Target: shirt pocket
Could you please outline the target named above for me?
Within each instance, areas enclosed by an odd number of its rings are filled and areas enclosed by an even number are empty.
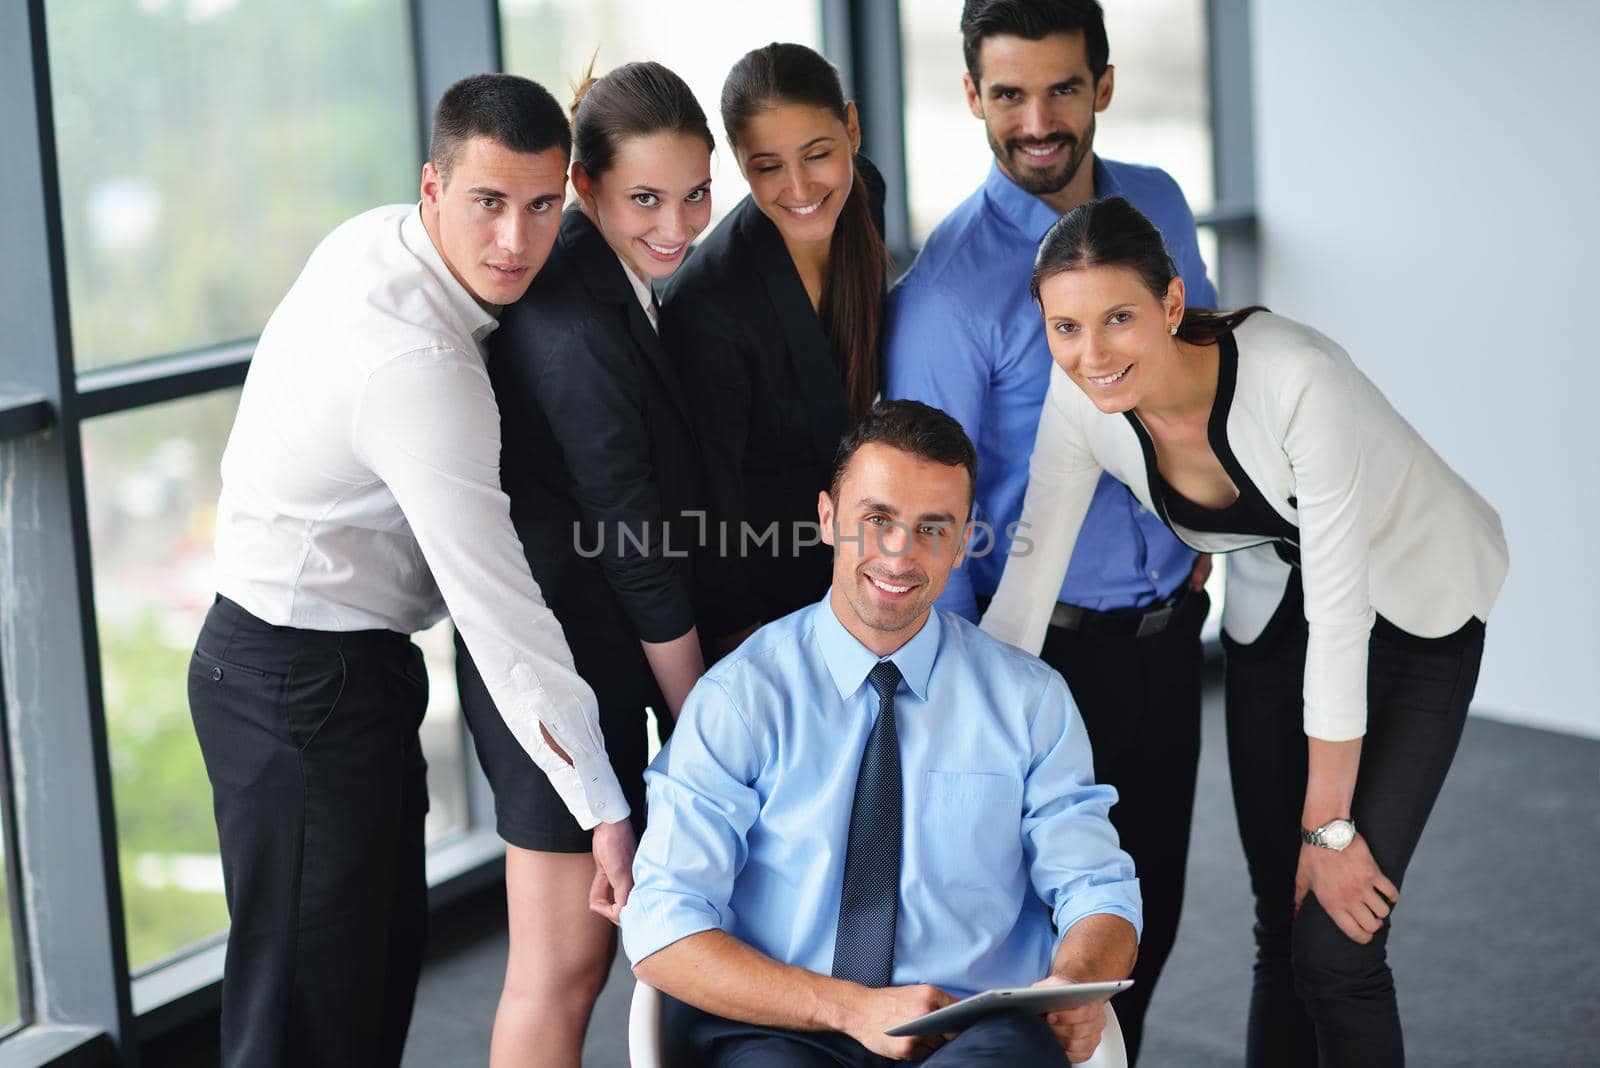
[[[1022,863],[1020,811],[1022,784],[1012,775],[984,772],[931,770],[923,773],[922,800],[925,839],[928,844],[928,869],[923,875],[929,882],[948,887],[995,888],[1011,885]]]

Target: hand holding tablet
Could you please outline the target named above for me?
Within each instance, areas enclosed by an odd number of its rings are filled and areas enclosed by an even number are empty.
[[[890,1028],[886,1033],[896,1037],[959,1032],[985,1016],[998,1011],[1018,1011],[1039,1015],[1071,1008],[1108,997],[1128,988],[1134,983],[1130,980],[997,989],[983,992]]]

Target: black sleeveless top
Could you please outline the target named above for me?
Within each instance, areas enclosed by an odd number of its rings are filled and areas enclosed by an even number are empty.
[[[1272,542],[1280,558],[1299,567],[1298,527],[1283,518],[1249,477],[1233,453],[1225,431],[1237,380],[1238,348],[1231,332],[1219,336],[1218,384],[1207,426],[1207,437],[1212,450],[1239,493],[1235,501],[1221,509],[1205,508],[1177,492],[1160,473],[1153,440],[1132,410],[1123,413],[1139,438],[1145,459],[1151,498],[1164,522],[1197,531],[1257,536]],[[1292,507],[1297,503],[1292,496],[1288,502]]]

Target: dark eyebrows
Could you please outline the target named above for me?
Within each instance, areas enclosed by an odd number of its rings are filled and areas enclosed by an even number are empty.
[[[1063,80],[1053,83],[1049,88],[1053,90],[1070,88],[1075,89],[1088,85],[1088,80],[1081,75],[1074,74]],[[990,83],[987,91],[990,96],[998,96],[1011,92],[1022,93],[1026,91],[1023,87],[1001,83]]]
[[[800,146],[799,150],[802,154],[822,142],[830,142],[834,140],[833,135],[822,135],[808,141]],[[775,152],[757,152],[748,157],[750,161],[767,157],[776,158],[781,158],[780,154]]]
[[[885,502],[873,498],[865,497],[858,500],[858,506],[867,512],[879,512],[896,517],[899,513],[895,507]],[[923,513],[917,518],[916,523],[930,523],[935,522],[952,524],[956,522],[956,518],[952,513],[946,512]]]
[[[499,190],[490,187],[476,186],[466,190],[468,197],[477,198],[491,197],[502,200],[510,200],[509,195]],[[530,203],[542,203],[562,199],[564,191],[559,192],[554,191],[537,195],[528,202]]]
[[[867,511],[876,512],[882,512],[891,515],[898,515],[898,510],[888,503],[871,498],[864,497],[857,502],[859,507]]]

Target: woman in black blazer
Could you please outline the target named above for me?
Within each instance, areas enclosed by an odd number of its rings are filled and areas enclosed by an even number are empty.
[[[706,592],[700,623],[709,641],[725,652],[755,627],[819,599],[829,583],[832,556],[816,531],[818,493],[827,488],[836,445],[857,416],[870,406],[879,388],[881,322],[888,259],[881,236],[883,182],[869,162],[855,154],[861,141],[855,108],[845,100],[837,72],[821,55],[798,44],[773,44],[746,54],[732,69],[722,91],[721,110],[729,142],[752,191],[703,243],[665,291],[662,335],[683,366],[704,458],[708,530],[700,565]]]
[[[698,465],[685,390],[657,336],[650,280],[671,275],[708,221],[711,137],[703,113],[684,82],[658,63],[633,63],[584,84],[575,100],[572,179],[580,201],[565,213],[551,256],[520,303],[507,307],[489,343],[488,365],[502,420],[502,482],[534,577],[563,629],[578,671],[595,691],[606,748],[630,805],[636,830],[643,828],[647,706],[656,710],[663,735],[703,667],[694,617],[689,552],[695,539]],[[491,1048],[491,1064],[578,1065],[589,1014],[615,955],[615,915],[628,887],[608,887],[596,873],[589,831],[581,828],[505,727],[464,650],[459,658],[461,697],[483,765],[494,787],[499,832],[506,839],[510,955]]]

